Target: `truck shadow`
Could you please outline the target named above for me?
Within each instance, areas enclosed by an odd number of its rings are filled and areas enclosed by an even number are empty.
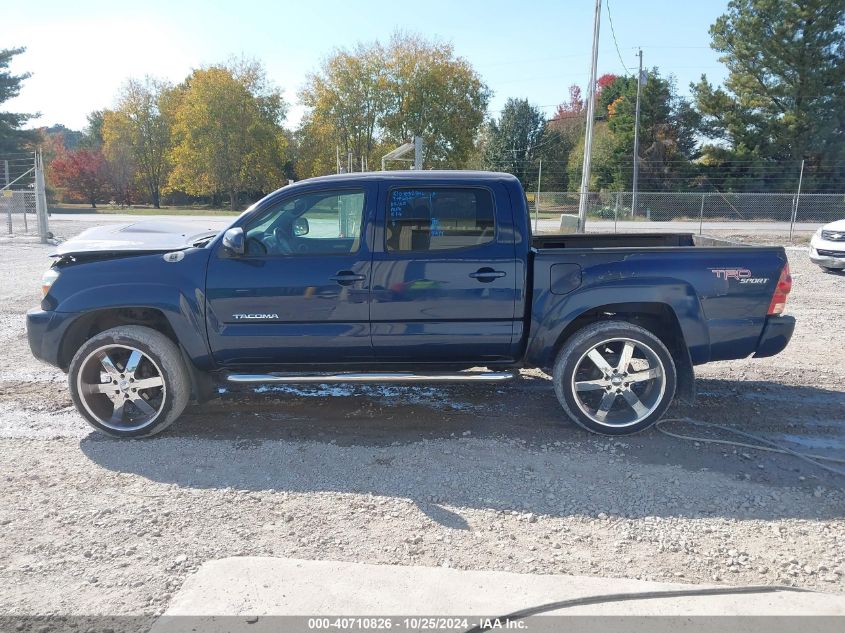
[[[750,519],[805,518],[822,519],[845,517],[844,479],[790,456],[675,439],[652,430],[633,437],[610,438],[591,435],[564,420],[546,379],[529,379],[491,390],[481,387],[350,389],[328,395],[318,389],[260,393],[245,401],[239,393],[188,411],[171,430],[154,440],[115,441],[93,433],[79,443],[86,457],[105,468],[187,488],[359,493],[412,499],[431,520],[455,529],[467,529],[467,521],[447,507],[464,507],[560,516],[584,515],[720,517]],[[737,382],[705,379],[698,382],[700,396],[696,406],[674,405],[668,417],[687,416],[727,425],[789,443],[790,448],[845,458],[845,395],[835,391],[761,381]],[[672,430],[700,436],[701,429],[678,427]],[[718,434],[719,439],[741,439]]]

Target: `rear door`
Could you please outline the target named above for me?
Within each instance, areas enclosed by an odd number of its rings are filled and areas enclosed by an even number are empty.
[[[210,259],[207,275],[207,314],[209,341],[215,360],[224,366],[337,364],[365,362],[373,359],[368,312],[371,254],[366,237],[377,189],[376,184],[364,183],[360,186],[333,190],[319,189],[294,192],[268,207],[243,226],[246,240],[246,255],[232,258],[221,248]]]
[[[371,326],[375,357],[381,361],[451,363],[507,361],[513,358],[512,340],[514,331],[515,285],[518,281],[509,197],[502,184],[493,183],[489,186],[385,186],[380,198],[372,274]]]

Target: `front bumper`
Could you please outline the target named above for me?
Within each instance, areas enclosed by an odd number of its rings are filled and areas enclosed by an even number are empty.
[[[788,344],[792,336],[795,325],[795,318],[790,316],[785,316],[781,315],[768,317],[755,351],[754,358],[761,358],[774,356],[782,351]]]
[[[26,317],[27,334],[29,345],[33,355],[38,359],[54,366],[61,367],[60,358],[60,347],[66,331],[77,315],[69,313],[61,313],[50,311],[45,311],[37,308],[28,311]]]
[[[833,256],[826,254],[821,254],[817,248],[811,245],[809,254],[809,258],[811,262],[817,265],[829,268],[834,268],[845,269],[845,250],[845,246],[832,252],[831,249],[820,249],[824,252],[830,252],[843,253],[842,257],[838,255]]]

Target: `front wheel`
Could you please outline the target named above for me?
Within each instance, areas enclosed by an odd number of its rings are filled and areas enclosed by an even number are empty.
[[[659,419],[670,405],[675,393],[677,378],[676,369],[671,354],[661,340],[648,330],[625,321],[607,321],[589,325],[578,331],[563,345],[556,360],[553,374],[555,390],[562,407],[569,418],[587,430],[604,435],[621,435],[632,434],[646,429]]]
[[[110,436],[128,438],[147,437],[160,432],[176,420],[186,407],[190,397],[190,378],[177,345],[163,334],[150,328],[132,325],[114,328],[100,333],[88,340],[77,352],[71,362],[68,373],[69,389],[76,408],[92,427]]]

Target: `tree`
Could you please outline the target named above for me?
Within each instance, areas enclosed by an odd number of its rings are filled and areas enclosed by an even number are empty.
[[[106,162],[101,152],[93,150],[80,149],[61,153],[50,163],[49,173],[53,186],[63,188],[75,198],[90,203],[92,208],[96,208],[96,204],[102,197],[108,186],[106,176]]]
[[[154,208],[160,208],[161,190],[166,180],[171,139],[171,113],[168,109],[172,88],[168,83],[147,76],[143,81],[129,80],[123,88],[115,111],[101,121],[101,133],[107,149],[105,154],[114,156],[123,151],[114,146],[115,142],[123,143],[131,150],[138,178]]]
[[[641,89],[640,138],[639,156],[640,170],[638,186],[641,190],[655,191],[672,189],[681,178],[691,175],[693,168],[689,160],[696,156],[696,138],[697,120],[688,102],[677,95],[674,79],[661,77],[657,68],[648,72]],[[632,186],[634,137],[637,82],[634,77],[619,77],[604,89],[599,100],[599,104],[607,119],[609,130],[613,136],[612,164],[604,166],[613,186],[627,190]]]
[[[302,104],[311,109],[303,121],[302,131],[317,141],[312,147],[321,149],[325,162],[334,167],[336,160],[335,151],[339,149],[344,161],[350,152],[358,159],[364,157],[368,164],[375,164],[378,158],[373,152],[378,144],[379,127],[387,105],[387,66],[384,49],[376,43],[368,46],[359,43],[352,51],[338,50],[327,59],[317,73],[309,74],[299,96]],[[331,171],[328,164],[322,164],[318,169]]]
[[[845,176],[840,167],[845,155],[845,0],[731,0],[727,11],[710,27],[711,47],[722,54],[720,60],[728,66],[728,77],[723,87],[714,87],[703,74],[699,83],[691,86],[697,108],[703,117],[701,133],[717,142],[705,149],[705,163],[721,166],[723,177],[738,186],[744,175],[739,165],[754,165],[768,176],[754,184],[769,189],[797,184],[797,163],[806,159],[805,185],[841,189],[845,183]]]
[[[418,36],[396,33],[386,47],[378,43],[357,45],[353,50],[336,50],[322,65],[320,70],[308,76],[299,98],[309,108],[298,131],[297,168],[303,174],[314,175],[334,171],[338,149],[344,165],[350,152],[356,167],[363,156],[369,166],[377,165],[380,157],[398,145],[409,141],[415,136],[422,136],[425,144],[425,165],[437,167],[463,167],[474,154],[476,137],[483,123],[490,92],[467,61],[456,56],[451,45],[427,41]]]
[[[174,146],[170,155],[174,165],[168,185],[192,195],[228,194],[231,210],[237,209],[239,193],[246,191],[267,191],[279,186],[285,178],[285,153],[288,140],[281,125],[286,108],[280,92],[267,81],[262,67],[256,62],[237,62],[226,65],[212,66],[194,71],[173,97],[173,130]]]
[[[554,124],[568,120],[577,118],[582,116],[585,110],[585,104],[582,95],[581,89],[576,83],[569,86],[569,98],[558,106],[555,114],[549,124]]]
[[[673,79],[661,77],[656,67],[648,75],[641,92],[640,143],[639,161],[640,169],[639,188],[646,190],[658,190],[671,189],[681,176],[689,175],[695,170],[689,161],[696,156],[696,143],[697,117],[686,100],[678,96]],[[632,185],[634,134],[637,85],[635,77],[602,75],[600,90],[597,94],[596,127],[591,175],[591,188],[609,188],[629,190]],[[562,106],[557,114],[561,118],[549,124],[565,130],[568,123],[571,140],[577,132],[577,140],[571,144],[572,149],[583,145],[583,117],[577,118],[577,128],[564,116],[568,111]],[[580,167],[571,156],[568,171],[568,182],[573,185],[580,180]],[[580,100],[576,100],[578,114],[583,110]],[[577,150],[580,161],[583,157],[583,147]]]
[[[526,189],[531,178],[536,183],[540,145],[545,131],[545,118],[538,108],[531,106],[527,100],[508,99],[497,122],[494,118],[489,122],[486,138],[485,165],[487,169],[507,172],[516,176]]]
[[[70,129],[62,124],[56,124],[49,127],[37,129],[41,135],[42,139],[55,136],[61,136],[64,147],[69,150],[74,150],[81,146],[85,135],[79,131]]]
[[[7,153],[20,152],[26,145],[36,143],[38,139],[38,133],[31,130],[22,130],[21,127],[29,120],[38,116],[37,114],[29,114],[0,111],[0,153]],[[30,77],[30,72],[15,76],[8,71],[11,60],[16,56],[22,53],[27,49],[22,48],[0,49],[0,105],[19,95],[23,81]]]
[[[415,136],[422,136],[425,144],[425,163],[427,167],[461,168],[473,151],[476,134],[482,125],[491,93],[468,61],[455,55],[451,44],[429,42],[417,35],[395,33],[387,50],[389,104],[382,122],[387,138],[395,144],[411,140]]]
[[[622,187],[616,183],[617,170],[616,166],[617,162],[616,151],[617,145],[613,134],[609,129],[608,123],[604,121],[597,121],[594,125],[589,191],[598,191],[612,186],[618,190]],[[583,140],[574,146],[568,157],[567,172],[569,188],[574,191],[579,188],[583,169],[584,145]]]
[[[596,91],[595,93],[596,99],[600,99],[605,89],[612,85],[619,78],[617,75],[610,73],[605,73],[598,78],[596,82]]]
[[[547,123],[541,152],[544,163],[542,188],[548,191],[565,191],[576,187],[577,181],[572,179],[572,170],[568,168],[571,155],[579,145],[583,145],[586,117],[586,106],[579,86],[574,84],[569,87],[569,97],[557,107],[555,113]],[[576,173],[580,174],[580,166]]]
[[[87,149],[100,149],[103,144],[103,126],[105,110],[91,111],[87,116],[88,124],[79,143],[80,147]]]
[[[106,162],[106,175],[113,194],[117,202],[125,206],[130,206],[136,197],[136,184],[139,179],[136,158],[135,140],[132,121],[128,117],[121,113],[109,110],[99,112],[102,152]]]

